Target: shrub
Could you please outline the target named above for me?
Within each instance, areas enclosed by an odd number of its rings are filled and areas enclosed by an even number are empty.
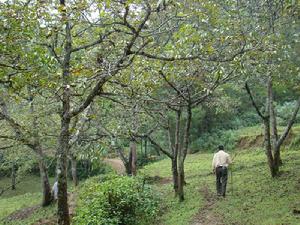
[[[145,186],[141,180],[133,177],[119,177],[114,175],[110,177],[103,176],[90,179],[87,181],[80,191],[80,199],[74,220],[74,224],[79,225],[126,225],[149,224],[152,222],[158,212],[158,202],[149,187]]]
[[[235,148],[237,141],[239,137],[236,135],[234,131],[230,130],[216,130],[214,131],[209,133],[205,133],[203,134],[197,139],[191,143],[190,148],[190,153],[194,153],[199,151],[202,150],[214,151],[218,148],[216,147],[221,144],[224,145],[227,150],[230,150]]]

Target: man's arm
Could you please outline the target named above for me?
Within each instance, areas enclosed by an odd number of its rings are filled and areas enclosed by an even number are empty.
[[[232,160],[229,154],[228,153],[227,162],[229,164],[233,163],[232,162]]]

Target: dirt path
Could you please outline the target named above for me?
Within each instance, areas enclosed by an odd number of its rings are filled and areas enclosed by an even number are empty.
[[[31,207],[21,209],[14,212],[8,216],[5,220],[10,221],[17,220],[21,220],[25,219],[29,217],[34,213],[42,207],[40,205],[36,205]]]
[[[117,173],[121,175],[126,174],[126,170],[124,165],[122,161],[118,158],[106,158],[105,160],[104,158],[104,163],[105,163],[111,166]]]
[[[215,204],[217,200],[215,195],[208,189],[207,185],[205,185],[200,191],[203,195],[206,201],[206,203],[203,209],[201,209],[195,217],[190,225],[224,225],[220,216],[218,215],[213,211],[214,207]]]

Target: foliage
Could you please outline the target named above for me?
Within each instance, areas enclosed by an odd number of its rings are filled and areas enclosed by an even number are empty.
[[[291,101],[293,102],[286,101],[276,107],[277,110],[278,122],[279,125],[283,125],[283,126],[287,124],[289,120],[296,105],[296,101]],[[295,122],[298,123],[300,122],[300,115],[299,113]]]
[[[211,151],[215,151],[219,145],[224,145],[226,149],[234,149],[239,138],[233,130],[213,130],[213,131],[199,135],[199,138],[192,142],[191,145],[191,153],[193,153],[199,151],[207,151],[207,150]]]
[[[99,182],[98,178],[94,178],[86,182],[80,191],[80,198],[77,210],[77,213],[74,219],[74,224],[101,225],[112,225],[125,224],[129,225],[140,224],[146,224],[152,222],[158,212],[158,203],[149,187],[144,185],[139,179],[131,177],[121,177],[113,176],[109,178],[106,176],[103,182]]]

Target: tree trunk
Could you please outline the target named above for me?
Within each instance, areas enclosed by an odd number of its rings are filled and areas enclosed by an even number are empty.
[[[180,202],[184,201],[184,182],[185,184],[184,177],[184,161],[182,157],[179,157],[178,172],[179,173],[178,176],[178,194],[179,200]]]
[[[266,107],[265,117],[263,118],[264,124],[264,128],[265,130],[264,135],[265,147],[265,151],[267,158],[269,167],[271,174],[272,177],[275,177],[274,162],[274,160],[272,150],[272,146],[270,122],[271,113],[272,97],[272,82],[270,77],[269,77],[267,85],[267,95],[265,109]]]
[[[176,113],[176,118],[175,137],[175,141],[174,148],[170,147],[173,149],[173,153],[172,166],[175,168],[172,168],[173,172],[173,182],[175,194],[175,197],[180,195],[179,194],[180,190],[179,191],[180,187],[179,181],[180,182],[179,176],[180,174],[178,164],[178,152],[180,148],[180,131],[181,113],[181,107]]]
[[[265,130],[264,135],[265,149],[265,153],[267,157],[269,169],[270,169],[271,175],[273,177],[275,177],[274,165],[274,161],[272,153],[272,148],[270,132],[270,124],[269,119],[265,119],[267,120],[264,120],[264,124]]]
[[[278,140],[278,134],[277,125],[276,114],[274,104],[274,96],[273,89],[272,78],[270,77],[268,81],[269,97],[269,102],[270,120],[270,125],[272,141],[272,148],[274,156],[274,164],[275,168],[274,169],[276,174],[279,170],[279,166],[283,165],[282,164],[282,161],[280,155],[280,146],[279,149],[277,144]]]
[[[65,10],[61,10],[61,15],[62,23],[65,27],[65,33],[64,54],[63,61],[61,65],[62,73],[62,81],[63,87],[62,100],[61,123],[61,129],[59,138],[58,149],[58,172],[57,170],[58,178],[58,212],[57,210],[58,218],[57,225],[70,225],[69,208],[68,203],[67,180],[67,171],[68,157],[70,137],[70,133],[69,131],[71,118],[70,113],[70,98],[71,94],[70,85],[70,67],[72,44],[71,26],[69,20],[68,16]],[[65,0],[60,0],[61,7],[66,7]]]
[[[145,157],[146,158],[148,158],[147,147],[147,139],[145,139],[144,147]]]
[[[52,200],[51,188],[48,176],[48,172],[47,167],[44,161],[45,156],[44,155],[42,147],[40,143],[39,129],[38,122],[38,118],[36,114],[35,115],[34,100],[34,95],[32,95],[31,90],[32,92],[31,88],[29,88],[30,98],[31,99],[30,106],[30,112],[33,116],[32,126],[33,128],[34,142],[33,148],[34,152],[38,155],[38,161],[39,165],[40,175],[42,187],[42,194],[43,192],[42,199],[42,206],[45,207],[51,204]]]
[[[179,175],[178,188],[179,200],[180,202],[184,201],[184,190],[183,188],[185,184],[185,178],[184,165],[188,150],[190,133],[190,129],[192,116],[191,106],[192,105],[188,104],[187,109],[187,115],[183,140],[183,148],[180,149],[179,154],[179,163],[178,167]]]
[[[172,169],[173,183],[173,187],[175,194],[175,198],[178,194],[178,173],[177,162],[177,158],[178,157],[172,159]]]
[[[278,176],[279,173],[279,169],[282,164],[280,153],[280,146],[276,145],[274,150],[274,154],[273,169],[274,173],[273,177]]]
[[[132,171],[131,170],[131,153],[130,151],[128,159],[126,158],[124,154],[120,148],[120,147],[117,146],[116,149],[118,154],[122,161],[124,165],[126,170],[126,174],[129,175],[131,175]]]
[[[15,162],[12,163],[11,174],[11,188],[12,190],[16,190],[16,167]]]
[[[136,176],[137,172],[136,161],[137,163],[137,157],[136,146],[136,142],[133,138],[130,142],[130,146],[131,158],[131,172],[133,176]]]
[[[42,157],[41,159],[40,157],[39,162],[40,175],[41,179],[43,192],[42,202],[42,206],[44,207],[50,205],[52,201],[51,189],[49,181],[47,168]]]
[[[58,159],[58,169],[57,173],[58,177],[58,224],[61,225],[69,225],[70,223],[69,212],[68,202],[67,187],[67,164],[68,160],[67,157],[69,146],[69,137],[70,139],[69,131],[70,119],[63,116],[61,123],[61,132],[59,140]],[[64,104],[64,108],[69,106]]]
[[[79,182],[78,183],[77,168],[77,160],[74,155],[71,155],[71,171],[73,182],[75,187],[77,186]]]

